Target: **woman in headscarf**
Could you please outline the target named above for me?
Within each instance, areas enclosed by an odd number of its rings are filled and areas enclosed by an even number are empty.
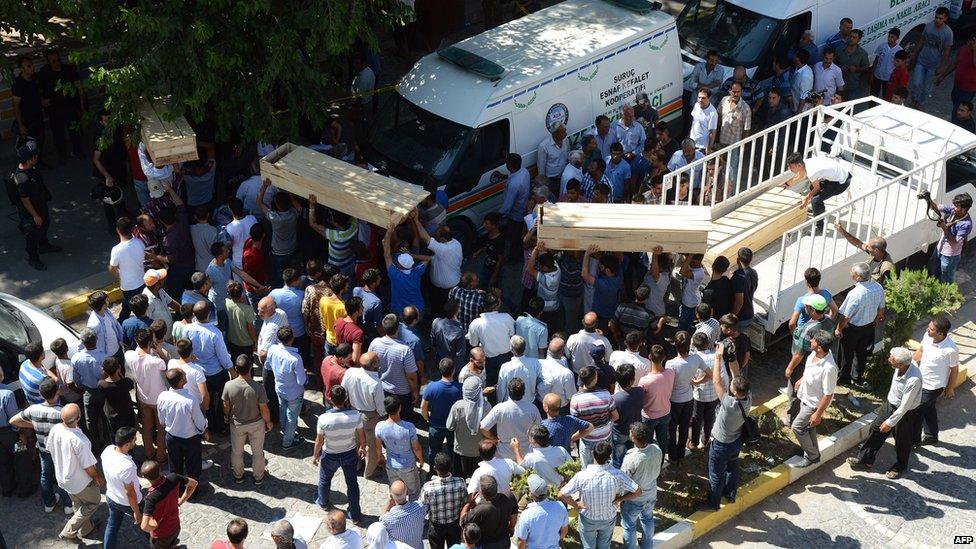
[[[383,523],[377,522],[368,527],[366,534],[367,549],[413,549],[408,545],[399,541],[391,540],[387,530]]]
[[[447,420],[447,428],[454,432],[455,474],[463,478],[469,478],[477,467],[480,460],[479,451],[479,445],[483,438],[479,431],[480,422],[488,413],[491,406],[484,397],[482,380],[478,377],[472,376],[464,380],[462,386],[463,399],[452,404]]]

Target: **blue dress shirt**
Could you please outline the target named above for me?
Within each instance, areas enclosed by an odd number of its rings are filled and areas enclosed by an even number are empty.
[[[274,345],[269,348],[264,368],[272,370],[274,377],[276,394],[287,400],[292,401],[302,397],[307,379],[302,360],[296,348],[292,347],[287,347],[280,343]]]
[[[183,337],[192,342],[194,354],[197,358],[197,363],[208,377],[220,373],[222,369],[231,369],[233,364],[222,335],[214,323],[203,323],[195,322],[184,328]]]

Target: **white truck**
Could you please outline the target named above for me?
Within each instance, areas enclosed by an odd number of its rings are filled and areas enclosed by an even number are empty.
[[[446,193],[448,200],[448,223],[462,242],[471,241],[479,230],[485,213],[498,210],[507,180],[505,162],[508,153],[520,153],[525,167],[534,167],[537,148],[559,122],[566,126],[571,144],[593,127],[596,116],[604,114],[615,120],[622,106],[634,103],[638,94],[644,93],[663,120],[679,119],[681,110],[681,64],[674,18],[645,2],[622,0],[568,0],[492,29],[422,58],[401,81],[372,124],[364,153],[369,164],[383,174]]]
[[[813,108],[666,175],[665,189],[673,188],[684,178],[701,172],[705,180],[692,199],[677,203],[700,203],[712,208],[713,230],[708,241],[710,248],[725,249],[734,266],[737,245],[748,243],[755,253],[752,266],[760,275],[754,298],[756,319],[749,334],[760,350],[790,317],[795,300],[805,293],[804,270],[812,265],[822,272],[821,286],[837,294],[851,287],[850,266],[857,261],[868,261],[868,255],[848,243],[834,227],[841,222],[851,234],[864,241],[874,236],[884,236],[894,262],[930,249],[942,233],[927,215],[926,205],[917,195],[928,190],[936,203],[951,203],[953,196],[965,192],[976,197],[976,136],[942,119],[905,107],[869,97],[834,105]],[[802,197],[795,190],[784,191],[778,186],[793,175],[785,165],[786,153],[800,151],[806,157],[825,154],[849,161],[853,179],[845,193],[826,200],[827,212],[815,218],[794,215]],[[823,233],[811,230],[819,220],[826,226]],[[758,204],[769,204],[756,211]]]
[[[867,51],[872,60],[877,47],[887,39],[888,29],[900,27],[902,47],[916,43],[925,23],[933,21],[936,8],[951,5],[950,0],[689,0],[677,18],[684,63],[684,77],[688,79],[695,64],[704,60],[707,52],[712,49],[719,53],[719,62],[728,78],[735,66],[742,65],[753,78],[760,81],[772,75],[772,60],[775,54],[784,54],[794,46],[805,30],[812,30],[815,42],[821,46],[838,31],[839,21],[845,17],[851,18],[855,27],[865,32],[860,45]]]

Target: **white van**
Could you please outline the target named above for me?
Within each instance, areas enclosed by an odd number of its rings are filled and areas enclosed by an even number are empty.
[[[498,210],[506,181],[506,156],[511,152],[522,154],[524,167],[534,167],[537,148],[555,124],[565,123],[572,144],[593,127],[596,115],[615,116],[623,105],[634,102],[638,93],[645,93],[664,121],[681,118],[681,65],[675,21],[671,16],[648,7],[651,3],[629,0],[569,0],[515,20],[422,58],[402,80],[376,117],[370,129],[365,152],[368,163],[382,173],[409,182],[443,190],[449,198],[448,222],[461,242],[472,242],[486,213]]]
[[[854,26],[865,33],[860,45],[867,51],[872,61],[877,46],[886,41],[888,30],[897,26],[901,31],[901,45],[913,44],[918,38],[925,23],[933,21],[936,8],[950,5],[950,0],[689,0],[677,19],[684,63],[684,77],[689,78],[694,65],[703,60],[708,50],[717,50],[726,78],[731,76],[732,68],[739,65],[746,67],[748,74],[759,81],[771,76],[773,54],[783,54],[795,45],[805,30],[813,30],[815,42],[821,46],[838,32],[839,22],[844,17],[852,18]]]

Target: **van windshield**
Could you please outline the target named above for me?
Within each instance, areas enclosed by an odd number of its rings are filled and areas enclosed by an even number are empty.
[[[742,65],[749,68],[759,65],[772,41],[778,36],[781,21],[765,16],[733,4],[725,0],[689,0],[678,18],[677,25],[683,48],[704,59],[709,49],[719,52],[720,64],[731,67]]]
[[[382,173],[417,184],[424,185],[429,178],[433,178],[439,186],[444,183],[471,129],[438,116],[415,105],[396,92],[382,107],[370,129],[366,150],[367,160]]]

